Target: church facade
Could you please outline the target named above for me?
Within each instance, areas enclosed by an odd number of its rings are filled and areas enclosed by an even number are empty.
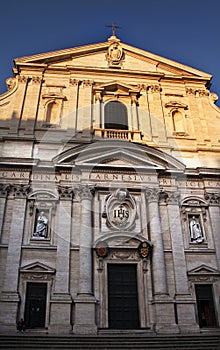
[[[96,334],[100,332],[135,331],[160,334],[196,333],[219,329],[220,316],[220,148],[219,131],[220,110],[215,104],[218,95],[210,91],[211,75],[129,45],[113,35],[105,42],[14,59],[13,77],[6,80],[8,91],[0,96],[0,147],[1,151],[0,192],[0,269],[0,321],[2,330],[14,330],[17,319],[24,318],[27,329],[76,334]]]

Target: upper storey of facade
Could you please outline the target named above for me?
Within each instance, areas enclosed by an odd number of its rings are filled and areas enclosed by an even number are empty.
[[[220,144],[218,128],[220,117],[220,110],[215,104],[218,96],[209,90],[211,75],[121,42],[116,36],[112,36],[105,42],[14,59],[14,77],[7,79],[8,91],[0,96],[0,118],[1,156],[6,157],[21,157],[21,141],[23,142],[22,157],[50,160],[61,152],[80,144],[106,139],[120,139],[153,147],[170,154],[177,158],[189,168],[202,167],[217,168],[220,154]]]

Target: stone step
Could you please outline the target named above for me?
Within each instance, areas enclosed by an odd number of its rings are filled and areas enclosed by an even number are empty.
[[[24,333],[13,335],[0,335],[0,348],[5,350],[10,349],[55,349],[59,350],[63,349],[92,350],[96,349],[108,350],[112,349],[117,350],[125,349],[130,350],[130,349],[135,350],[137,349],[142,350],[166,350],[170,349],[181,350],[220,350],[220,335],[206,336],[208,335],[172,336],[159,336],[129,335],[126,336],[122,335],[104,336],[106,335],[90,336],[77,336],[71,335],[63,336],[41,335],[31,335]]]

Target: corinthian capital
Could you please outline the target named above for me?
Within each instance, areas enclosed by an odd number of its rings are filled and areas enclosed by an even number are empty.
[[[157,202],[159,201],[160,191],[159,189],[155,188],[146,188],[145,191],[145,195],[148,202]]]
[[[31,189],[30,185],[18,184],[13,184],[10,189],[12,194],[15,196],[13,197],[20,198],[26,198],[26,196],[30,193]]]
[[[220,205],[220,193],[210,193],[206,192],[204,196],[205,200],[210,204],[208,205]]]
[[[94,192],[94,187],[92,187],[88,185],[79,185],[75,187],[74,186],[73,192],[74,190],[74,194],[80,198],[82,200],[92,200]]]
[[[158,85],[154,84],[156,85],[150,85],[148,88],[151,93],[160,93],[162,90],[160,86],[161,85]]]
[[[67,199],[71,200],[73,197],[73,188],[68,186],[58,186],[58,192],[61,199]]]
[[[0,197],[7,197],[7,196],[9,193],[10,189],[10,185],[8,184],[0,184]]]
[[[175,191],[174,192],[170,192],[166,191],[165,193],[164,191],[164,194],[166,198],[166,202],[169,204],[179,204],[180,195],[179,192]]]

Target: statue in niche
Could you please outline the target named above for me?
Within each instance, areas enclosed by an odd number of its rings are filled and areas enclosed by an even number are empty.
[[[190,221],[190,232],[191,242],[194,243],[199,243],[203,242],[204,238],[203,237],[202,230],[199,221],[195,218],[197,217],[193,216],[192,217]]]
[[[38,215],[37,220],[37,222],[34,234],[33,235],[34,237],[38,237],[47,238],[48,232],[48,221],[47,217],[46,217],[44,212],[43,211]]]

